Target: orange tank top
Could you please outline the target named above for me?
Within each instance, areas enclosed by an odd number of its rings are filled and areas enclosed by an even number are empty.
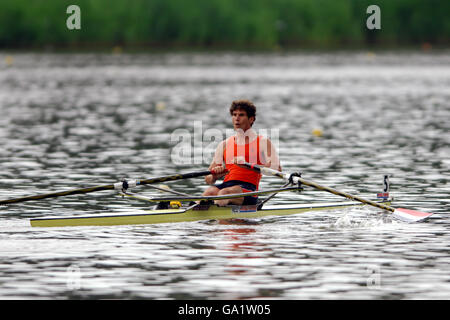
[[[250,143],[243,145],[236,144],[235,135],[227,139],[223,155],[226,169],[230,172],[224,177],[224,182],[233,180],[237,180],[250,183],[256,186],[257,191],[261,177],[261,174],[255,172],[238,166],[233,163],[235,157],[239,157],[249,163],[256,163],[259,165],[263,165],[260,159],[260,135]]]

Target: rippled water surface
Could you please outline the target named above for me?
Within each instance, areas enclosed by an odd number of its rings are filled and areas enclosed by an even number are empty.
[[[0,299],[70,298],[231,299],[262,298],[287,299],[450,299],[449,169],[450,165],[450,60],[448,52],[432,53],[342,53],[324,54],[146,54],[126,55],[90,54],[0,54],[0,199],[116,182],[126,177],[138,179],[203,169],[208,165],[214,142],[211,136],[225,137],[230,125],[228,106],[236,98],[250,98],[258,107],[255,129],[267,132],[277,143],[284,171],[302,171],[304,177],[335,188],[369,198],[381,190],[383,174],[389,174],[394,205],[436,213],[428,221],[416,224],[400,223],[376,208],[363,207],[267,218],[242,223],[209,221],[169,224],[108,227],[31,228],[28,220],[33,217],[102,213],[145,208],[146,204],[122,199],[109,192],[104,192],[24,203],[0,207]],[[283,193],[274,198],[273,203],[340,200],[337,196],[307,188],[301,195]],[[172,189],[198,194],[205,188],[201,178],[171,183]],[[174,161],[182,134],[191,138],[192,152],[181,161]],[[280,180],[264,177],[260,188],[280,186]],[[135,192],[154,194],[151,189],[143,187]],[[315,128],[323,131],[321,137],[311,134]]]

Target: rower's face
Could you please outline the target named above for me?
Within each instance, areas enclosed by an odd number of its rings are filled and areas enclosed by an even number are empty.
[[[242,129],[244,132],[249,129],[254,121],[254,117],[252,117],[248,118],[247,114],[248,113],[244,110],[237,109],[232,112],[232,119],[233,125],[235,130]]]

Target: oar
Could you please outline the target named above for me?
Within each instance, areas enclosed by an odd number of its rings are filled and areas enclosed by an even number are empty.
[[[418,222],[426,219],[433,214],[424,212],[401,208],[395,208],[373,201],[356,196],[325,186],[316,183],[297,176],[291,176],[290,174],[281,172],[265,167],[248,163],[242,163],[238,165],[240,166],[255,171],[264,175],[276,176],[285,180],[286,181],[290,181],[296,184],[299,183],[305,185],[340,196],[357,201],[392,212],[394,217],[407,222]]]
[[[283,187],[281,188],[249,192],[243,193],[230,194],[213,196],[199,196],[189,195],[178,197],[171,196],[169,197],[155,197],[151,198],[134,194],[124,193],[124,195],[129,197],[152,202],[158,202],[181,201],[192,201],[211,200],[215,200],[232,199],[247,196],[259,195],[276,193],[290,191],[299,191],[298,187]]]
[[[84,194],[98,191],[109,190],[119,190],[126,189],[129,187],[133,187],[137,185],[143,185],[155,183],[185,179],[192,178],[209,175],[214,173],[211,171],[199,171],[183,174],[178,174],[147,179],[141,180],[135,180],[125,181],[113,184],[95,186],[91,187],[70,190],[36,195],[4,200],[0,200],[0,205],[22,202],[27,201],[44,199],[77,194]]]

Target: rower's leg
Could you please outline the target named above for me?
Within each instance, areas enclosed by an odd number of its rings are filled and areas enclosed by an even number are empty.
[[[219,206],[225,206],[229,204],[241,205],[244,201],[244,197],[240,198],[219,200],[215,200],[215,204]],[[243,193],[243,192],[242,188],[238,185],[222,189],[218,192],[218,195],[225,195],[230,194]]]
[[[214,186],[210,186],[204,191],[202,195],[205,196],[215,196],[219,194],[220,189]],[[196,201],[197,204],[201,203],[199,202],[201,201]]]
[[[218,195],[218,194],[220,190],[220,189],[214,186],[211,186],[209,187],[204,191],[202,195],[205,196],[213,196]]]

